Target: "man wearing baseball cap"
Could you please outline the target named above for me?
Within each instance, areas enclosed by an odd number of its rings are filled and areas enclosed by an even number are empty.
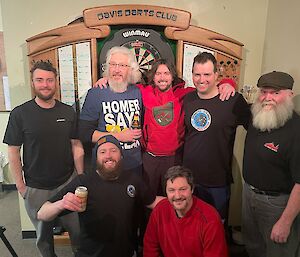
[[[152,209],[162,197],[156,197],[148,188],[144,183],[140,176],[129,170],[124,170],[122,162],[122,149],[118,140],[113,135],[105,135],[98,140],[95,146],[94,151],[97,157],[96,162],[96,171],[86,174],[78,176],[59,192],[42,206],[38,213],[38,219],[46,221],[52,220],[59,215],[63,215],[71,211],[78,211],[81,228],[81,232],[80,245],[76,257],[108,257],[117,256],[132,257],[137,243],[136,241],[134,221],[136,213],[136,208],[139,203],[143,204]],[[88,190],[88,195],[86,209],[84,212],[80,212],[82,202],[74,193],[78,186],[85,186]]]
[[[245,144],[243,171],[245,183],[243,195],[243,211],[242,216],[243,236],[247,251],[250,257],[267,257],[298,256],[297,252],[300,242],[299,233],[300,189],[300,117],[294,110],[292,89],[294,82],[293,78],[287,73],[275,71],[261,76],[258,81],[259,94],[252,107],[253,120],[248,129]]]

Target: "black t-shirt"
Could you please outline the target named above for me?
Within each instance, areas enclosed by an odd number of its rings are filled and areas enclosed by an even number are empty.
[[[190,92],[184,99],[184,105],[186,132],[185,136],[183,165],[192,170],[196,184],[201,184],[205,186],[217,187],[227,185],[232,182],[231,166],[232,160],[235,135],[237,126],[240,125],[247,127],[251,115],[250,108],[242,96],[238,93],[227,101],[222,102],[218,95],[210,99],[200,99],[196,92]]]
[[[55,196],[50,199],[51,203],[63,198],[67,192],[74,192],[77,186],[86,186],[88,190],[87,210],[79,214],[81,229],[81,237],[78,257],[115,257],[119,256],[126,257],[132,257],[135,241],[134,224],[134,220],[136,216],[136,207],[141,204],[146,205],[153,203],[155,196],[144,183],[141,178],[131,171],[123,171],[118,179],[113,181],[103,180],[96,172],[92,172],[86,175],[79,175]]]
[[[244,156],[243,169],[244,178],[247,183],[261,190],[285,193],[290,193],[291,190],[295,183],[300,183],[300,117],[294,112],[292,119],[288,120],[284,126],[278,129],[272,130],[269,132],[262,132],[250,125],[246,136]]]
[[[77,138],[76,131],[76,114],[72,108],[58,101],[53,108],[47,109],[42,108],[33,100],[31,100],[17,107],[11,112],[5,134],[3,142],[9,145],[18,146],[23,146],[23,168],[26,184],[31,187],[43,189],[53,189],[64,183],[72,175],[74,168],[71,143],[71,139]]]

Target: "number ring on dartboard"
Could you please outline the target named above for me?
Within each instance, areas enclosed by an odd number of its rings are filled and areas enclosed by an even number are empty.
[[[162,58],[167,59],[174,64],[174,56],[171,47],[161,35],[160,33],[156,31],[151,29],[135,28],[126,28],[118,31],[104,44],[100,54],[100,77],[104,69],[107,51],[114,46],[124,46],[132,50],[134,54],[139,65],[140,72],[144,72],[150,69],[155,61]]]

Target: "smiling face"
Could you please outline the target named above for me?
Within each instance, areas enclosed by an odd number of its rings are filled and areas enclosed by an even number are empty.
[[[253,103],[251,108],[253,116],[253,125],[257,128],[262,131],[269,131],[281,127],[292,117],[294,108],[293,98],[293,94],[291,90],[280,90],[272,88],[261,88],[258,96],[255,102]]]
[[[218,93],[217,83],[218,73],[214,71],[214,67],[213,63],[209,60],[207,62],[203,63],[198,63],[196,62],[193,67],[193,70],[192,74],[193,82],[197,90],[197,92],[200,98],[207,99],[211,98],[217,95]]]
[[[41,100],[44,101],[48,101],[53,99],[56,91],[56,78],[55,74],[51,71],[48,71],[40,69],[36,69],[32,74],[32,87],[36,96]]]
[[[262,105],[263,109],[268,110],[273,109],[278,105],[279,105],[284,102],[291,93],[291,91],[289,90],[280,90],[272,88],[261,88],[258,100]]]
[[[173,207],[176,212],[178,217],[182,217],[189,211],[192,206],[193,202],[192,195],[193,191],[191,187],[188,183],[186,178],[184,177],[178,177],[173,180],[169,179],[168,178],[166,185],[166,189],[167,197],[170,203]]]
[[[173,79],[171,72],[165,64],[160,64],[162,65],[159,65],[154,75],[153,81],[155,86],[161,91],[164,92],[170,89],[172,85]]]
[[[120,149],[114,144],[109,142],[108,142],[99,146],[99,147],[97,151],[97,169],[101,174],[101,175],[107,179],[114,179],[118,177],[120,170],[120,164],[122,157]]]
[[[115,83],[125,83],[127,84],[130,71],[129,63],[129,59],[127,55],[120,53],[114,53],[113,55],[112,53],[109,63],[109,81]]]

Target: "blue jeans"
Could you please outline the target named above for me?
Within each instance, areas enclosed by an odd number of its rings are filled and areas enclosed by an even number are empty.
[[[287,243],[276,243],[270,239],[271,232],[274,224],[278,221],[287,204],[289,198],[289,194],[282,194],[278,196],[271,196],[255,193],[246,182],[243,191],[242,220],[242,229],[244,241],[249,257],[281,257],[285,256],[292,257],[298,256],[297,251],[300,243],[299,230],[299,216],[294,220]]]
[[[231,194],[230,186],[218,187],[207,187],[202,185],[196,184],[194,190],[194,195],[198,197],[200,199],[210,204],[215,207],[221,217],[223,223],[227,223],[228,219],[229,202],[230,198],[230,192]]]

